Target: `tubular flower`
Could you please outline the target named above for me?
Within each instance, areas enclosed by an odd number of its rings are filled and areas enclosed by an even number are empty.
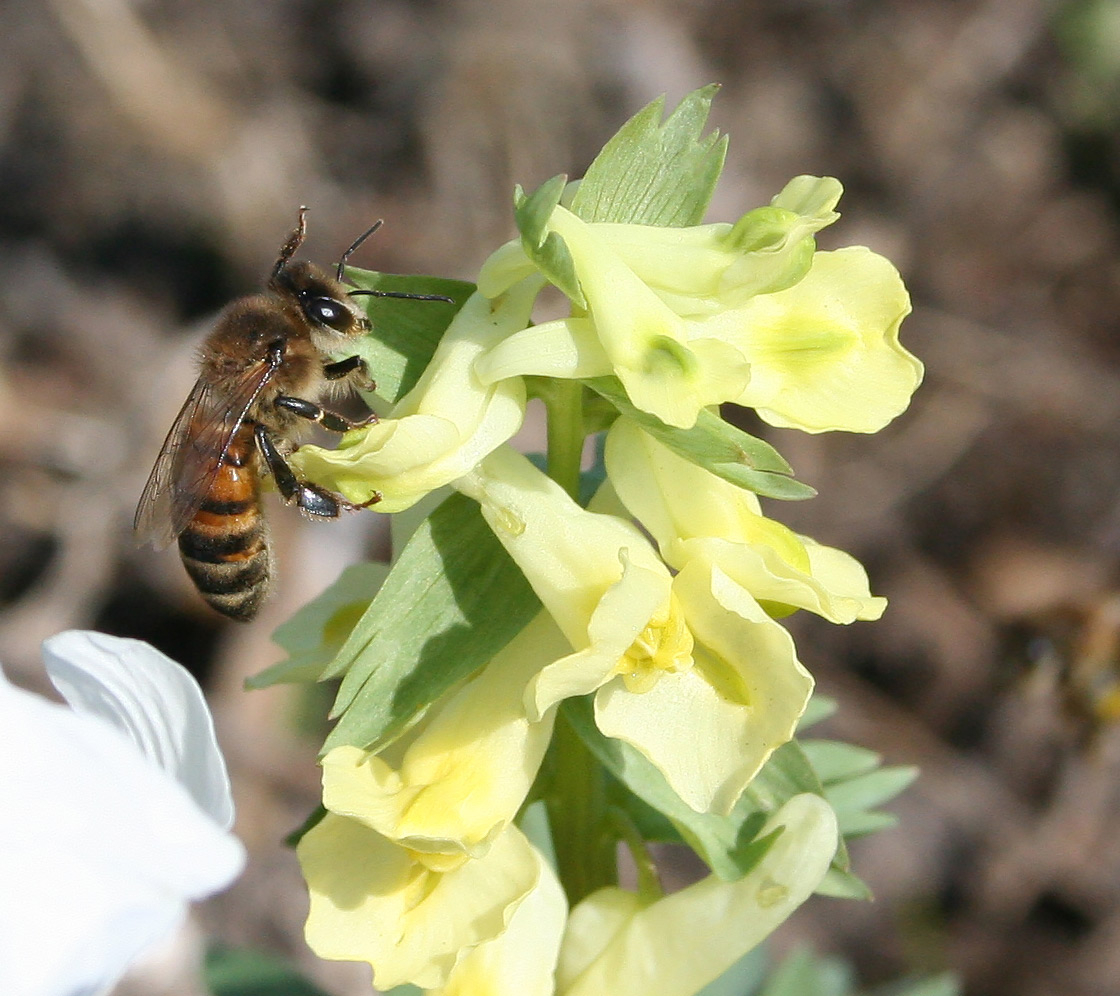
[[[618,518],[586,511],[525,458],[503,446],[455,486],[480,502],[484,515],[575,651],[546,666],[526,686],[525,707],[531,720],[565,698],[595,692],[595,718],[603,733],[629,742],[661,770],[675,791],[695,810],[727,812],[772,751],[790,737],[811,691],[812,680],[797,660],[790,637],[745,590],[712,565],[689,565],[674,578],[638,530]]]
[[[751,210],[736,222],[677,227],[593,222],[586,227],[680,316],[707,314],[737,306],[753,295],[781,290],[799,280],[809,268],[815,247],[814,234],[840,217],[834,209],[843,191],[837,179],[797,176],[767,206]],[[495,297],[536,270],[520,240],[513,240],[492,254],[480,271],[478,287],[486,296]]]
[[[701,408],[739,396],[747,386],[750,370],[738,349],[707,331],[705,324],[680,317],[643,282],[596,230],[559,205],[553,212],[549,228],[562,237],[569,250],[589,311],[588,318],[573,318],[534,327],[505,340],[478,362],[478,378],[490,384],[524,373],[560,377],[619,376],[634,404],[674,426],[691,427]]]
[[[834,179],[803,176],[793,179],[769,206],[747,213],[736,223],[677,228],[583,222],[560,205],[553,210],[547,229],[564,241],[588,312],[518,331],[480,357],[475,372],[485,384],[528,374],[578,379],[618,375],[634,405],[673,426],[689,428],[703,406],[729,401],[754,408],[771,424],[810,431],[876,432],[905,409],[922,376],[922,364],[899,344],[899,325],[910,310],[909,297],[893,264],[862,246],[827,252],[815,252],[814,233],[834,220],[841,187]],[[491,295],[533,270],[533,263],[519,243],[501,248],[483,268],[478,286]]]
[[[476,360],[494,345],[529,323],[532,303],[542,283],[530,277],[493,302],[477,293],[471,296],[452,321],[419,381],[395,406],[390,416],[367,428],[348,434],[335,450],[306,445],[291,456],[291,463],[303,474],[359,503],[368,502],[375,492],[381,495],[377,510],[389,513],[407,508],[427,494],[465,473],[487,454],[518,431],[524,415],[525,389],[520,378],[510,378],[498,383],[482,383],[472,370]]]
[[[777,618],[801,607],[837,623],[878,619],[886,608],[886,599],[871,596],[865,571],[856,559],[841,551],[815,542],[762,515],[756,495],[706,471],[668,449],[629,420],[620,417],[607,435],[606,459],[609,481],[623,504],[653,536],[668,564],[678,570],[695,557],[715,565],[759,600]]]
[[[710,314],[735,308],[757,294],[774,292],[795,284],[809,270],[815,249],[814,234],[840,217],[834,209],[843,191],[839,182],[832,178],[800,176],[792,179],[767,207],[753,209],[733,224],[719,223],[682,228],[616,224],[599,224],[590,226],[659,297],[681,316]]]
[[[373,966],[375,985],[383,991],[408,982],[427,990],[446,986],[457,964],[479,945],[503,936],[518,908],[540,886],[544,872],[541,858],[519,829],[511,825],[495,837],[484,856],[477,858],[424,855],[399,845],[354,819],[329,813],[303,836],[296,850],[310,894],[310,912],[304,932],[309,945],[321,958],[365,962]]]
[[[557,976],[557,996],[650,996],[690,996],[719,976],[764,939],[810,896],[826,872],[838,845],[836,817],[826,802],[817,796],[803,794],[792,798],[763,826],[762,836],[779,829],[781,833],[757,866],[739,881],[723,882],[714,875],[645,906],[637,895],[611,886],[594,893],[573,908],[561,950]]]
[[[549,709],[536,721],[530,721],[520,703],[530,676],[568,648],[547,613],[541,613],[483,669],[462,687],[435,704],[418,727],[379,756],[348,746],[335,747],[324,757],[324,805],[329,811],[354,819],[403,846],[421,853],[480,856],[515,816],[532,785],[552,731],[554,710]]]

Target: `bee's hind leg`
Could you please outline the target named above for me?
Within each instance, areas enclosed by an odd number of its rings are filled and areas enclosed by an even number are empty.
[[[356,504],[324,488],[298,478],[264,426],[258,423],[254,431],[256,445],[276,484],[278,490],[286,502],[295,504],[303,514],[314,521],[320,521],[339,518],[342,511],[352,511],[372,505],[381,499],[381,494],[376,491],[366,503]]]

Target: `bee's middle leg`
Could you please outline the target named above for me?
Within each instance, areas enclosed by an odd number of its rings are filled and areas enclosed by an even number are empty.
[[[265,427],[258,423],[254,431],[256,445],[276,484],[278,490],[286,502],[294,502],[301,512],[313,520],[337,519],[343,510],[350,511],[370,506],[381,499],[380,493],[375,492],[368,502],[357,504],[353,503],[327,489],[298,478]]]

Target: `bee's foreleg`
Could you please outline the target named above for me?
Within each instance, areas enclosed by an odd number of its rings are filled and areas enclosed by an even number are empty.
[[[357,355],[353,355],[344,359],[326,364],[323,368],[323,374],[329,380],[338,380],[358,370],[364,370],[365,364],[363,358]]]
[[[258,423],[255,427],[254,434],[256,445],[284,500],[289,503],[294,502],[301,512],[313,520],[337,519],[343,510],[354,510],[374,504],[382,498],[377,491],[366,503],[356,504],[348,501],[343,497],[317,485],[299,480],[265,427]]]
[[[323,373],[327,380],[336,381],[356,373],[361,375],[356,380],[356,386],[369,391],[375,390],[376,384],[369,376],[364,358],[354,355],[344,359],[323,365]]]
[[[308,400],[280,394],[273,403],[277,406],[318,424],[331,431],[338,432],[345,432],[372,424],[378,420],[376,414],[371,414],[361,421],[352,421],[336,413],[331,412]]]

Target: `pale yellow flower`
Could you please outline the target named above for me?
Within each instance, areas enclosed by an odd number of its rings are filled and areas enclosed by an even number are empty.
[[[553,996],[555,989],[554,972],[567,915],[567,901],[556,875],[541,855],[534,850],[539,872],[538,883],[513,911],[506,928],[498,937],[482,943],[465,954],[453,969],[445,986],[430,992],[428,996]]]
[[[697,562],[673,577],[640,531],[617,517],[586,511],[520,454],[503,446],[455,486],[480,502],[484,515],[575,651],[544,667],[526,688],[525,709],[532,720],[566,697],[595,693],[596,720],[603,733],[629,742],[661,770],[675,791],[697,811],[727,812],[773,750],[790,738],[811,691],[812,680],[797,659],[791,638],[748,593],[715,566]]]
[[[758,496],[708,472],[673,452],[630,421],[620,417],[608,433],[605,451],[609,480],[622,503],[652,535],[670,567],[680,569],[693,558],[709,561],[747,590],[777,617],[801,607],[840,624],[880,618],[887,600],[870,595],[867,575],[857,560],[844,552],[818,543],[761,514]]]
[[[516,815],[531,787],[552,732],[554,710],[546,710],[536,721],[529,720],[522,705],[524,689],[535,673],[567,650],[566,643],[547,614],[541,613],[482,670],[458,689],[438,701],[414,730],[376,756],[351,746],[334,747],[324,758],[324,806],[333,813],[354,818],[403,846],[421,853],[480,856]]]
[[[570,251],[579,283],[588,305],[588,319],[578,317],[538,326],[504,340],[479,361],[476,371],[482,381],[494,384],[521,373],[562,377],[614,374],[621,380],[634,404],[671,425],[690,428],[701,408],[738,396],[746,387],[750,371],[739,350],[706,331],[705,324],[680,317],[652,291],[593,228],[558,205],[548,225],[562,238]]]
[[[874,433],[906,409],[923,376],[923,365],[899,343],[899,325],[911,309],[909,297],[895,268],[888,260],[863,247],[851,247],[830,252],[816,252],[809,272],[795,285],[779,292],[754,296],[733,313],[733,319],[714,331],[736,346],[750,364],[751,381],[740,395],[730,400],[756,409],[761,417],[773,425],[815,432],[834,430]]]
[[[540,885],[544,868],[540,857],[521,832],[512,824],[499,834],[481,858],[423,855],[396,844],[354,819],[329,813],[298,843],[297,854],[310,894],[310,911],[304,934],[311,949],[324,959],[368,962],[374,970],[374,984],[383,991],[408,982],[428,990],[446,985],[456,965],[478,946],[503,935],[519,907]]]
[[[764,939],[812,894],[827,870],[838,845],[837,819],[828,804],[816,795],[798,795],[788,801],[762,828],[763,835],[781,827],[781,834],[755,868],[737,882],[723,882],[714,875],[645,906],[637,895],[612,886],[595,892],[572,910],[561,950],[555,996],[691,996],[719,976]]]

